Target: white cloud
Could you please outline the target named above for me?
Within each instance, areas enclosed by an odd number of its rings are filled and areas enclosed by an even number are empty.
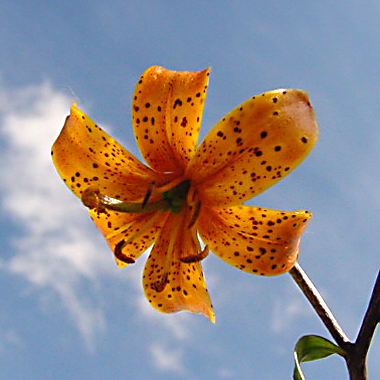
[[[227,379],[234,378],[238,377],[236,373],[236,372],[226,368],[223,368],[218,371],[218,377],[222,379]]]
[[[50,158],[50,148],[62,126],[72,100],[62,93],[56,91],[46,82],[39,86],[32,86],[17,90],[4,90],[0,85],[0,137],[5,147],[0,151],[0,161],[7,164],[2,166],[0,176],[1,206],[3,215],[7,215],[21,229],[11,236],[14,253],[11,259],[0,262],[0,268],[27,279],[32,286],[49,291],[53,289],[60,298],[83,337],[89,349],[93,349],[96,336],[105,331],[105,320],[96,295],[91,303],[81,290],[90,281],[93,285],[100,273],[108,273],[114,263],[103,253],[105,246],[98,247],[99,241],[92,238],[95,231],[89,228],[90,224],[84,210],[65,187],[55,171]]]
[[[301,318],[311,315],[310,307],[306,301],[301,297],[294,293],[292,294],[286,294],[281,298],[277,298],[274,302],[271,329],[274,333],[282,333],[285,331],[291,331],[292,327],[299,322]]]
[[[145,297],[141,295],[141,297],[137,299],[137,306],[140,313],[142,315],[151,322],[158,323],[169,332],[170,336],[178,340],[183,341],[190,338],[194,320],[194,316],[186,312],[182,312],[178,313],[174,316],[170,314],[169,315],[160,313],[151,307]]]
[[[9,349],[14,348],[20,349],[25,347],[25,345],[18,333],[14,329],[10,329],[4,330],[0,329],[0,334],[1,338],[0,343],[0,357],[2,356],[1,355],[6,353]]]
[[[181,349],[170,350],[164,347],[160,344],[153,344],[150,348],[150,352],[152,356],[154,365],[158,369],[164,371],[168,371],[183,375],[184,373],[184,367],[182,362],[182,358],[183,354]]]
[[[106,244],[98,244],[103,240],[92,225],[84,209],[61,181],[53,166],[50,155],[50,148],[62,127],[72,99],[52,87],[50,83],[46,82],[38,86],[32,86],[16,90],[6,90],[0,86],[0,142],[4,143],[5,149],[0,151],[0,161],[8,163],[0,171],[0,206],[4,216],[5,214],[20,228],[10,236],[13,255],[9,260],[0,260],[0,269],[22,277],[30,283],[32,292],[38,288],[40,297],[53,292],[59,296],[60,301],[83,338],[89,351],[94,350],[97,336],[105,332],[106,322],[103,312],[101,295],[95,289],[101,276],[111,276],[118,281],[128,281],[128,286],[141,287],[141,276],[145,259],[145,255],[130,270],[127,277],[123,271],[114,270],[116,264],[104,253],[107,249]],[[168,337],[183,341],[191,336],[190,332],[192,324],[191,316],[186,313],[181,313],[174,316],[163,315],[152,308],[142,294],[136,300],[138,314],[153,323],[158,324],[168,331]]]

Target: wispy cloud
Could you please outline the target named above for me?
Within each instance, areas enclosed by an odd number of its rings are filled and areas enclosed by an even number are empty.
[[[179,349],[168,349],[160,344],[153,344],[150,349],[154,364],[157,369],[164,371],[175,372],[173,373],[184,375],[184,367],[182,362],[182,358],[183,352]]]
[[[222,379],[229,379],[238,377],[236,371],[231,370],[226,368],[221,368],[217,373],[218,377]]]
[[[69,317],[83,337],[87,347],[91,351],[95,349],[97,337],[105,332],[107,325],[103,307],[102,293],[98,291],[99,281],[104,275],[117,281],[128,282],[128,286],[133,286],[141,292],[141,277],[145,259],[141,258],[129,271],[127,277],[123,271],[114,271],[115,264],[105,252],[106,244],[100,245],[101,237],[93,227],[84,209],[62,183],[51,162],[50,149],[64,122],[72,99],[54,88],[48,81],[40,85],[14,90],[5,89],[0,86],[0,142],[6,147],[0,151],[0,162],[7,163],[0,171],[0,205],[2,212],[18,227],[10,236],[10,243],[13,249],[12,257],[8,260],[0,259],[0,269],[28,280],[32,290],[38,289],[41,295],[49,294],[53,290],[68,313]],[[191,334],[191,330],[196,323],[189,314],[181,313],[174,316],[163,315],[152,308],[141,293],[141,297],[136,298],[136,316],[161,327],[167,331],[168,339],[184,342]]]
[[[178,313],[175,316],[171,315],[162,314],[153,309],[145,298],[142,296],[136,300],[139,313],[150,322],[158,323],[161,326],[167,330],[171,337],[175,338],[177,340],[183,341],[187,339],[191,336],[191,331],[194,326],[192,323],[194,316],[185,312]]]
[[[91,303],[80,290],[86,282],[95,282],[100,272],[105,273],[111,265],[91,237],[93,233],[84,211],[76,203],[74,198],[59,180],[50,159],[50,147],[62,126],[72,100],[64,94],[53,89],[48,81],[38,86],[33,86],[15,90],[6,90],[0,87],[0,137],[4,146],[0,153],[0,160],[3,164],[0,175],[1,207],[3,215],[7,215],[20,228],[12,237],[11,243],[15,251],[10,260],[1,262],[1,269],[26,278],[33,287],[56,292],[84,339],[88,348],[93,349],[96,336],[105,330],[105,320],[101,309],[97,304],[96,295]]]
[[[0,336],[2,337],[0,341],[0,357],[5,353],[11,348],[14,348],[18,349],[23,348],[26,346],[25,345],[18,333],[14,329],[10,328],[11,329],[4,330],[0,329]]]
[[[311,311],[309,305],[298,294],[287,292],[289,293],[284,294],[282,298],[276,298],[274,301],[272,318],[271,329],[274,333],[283,333],[286,331],[291,331],[292,327],[295,324],[299,323],[300,319],[305,317],[311,315]]]

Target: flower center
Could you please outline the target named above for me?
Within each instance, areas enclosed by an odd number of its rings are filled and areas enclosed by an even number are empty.
[[[126,246],[156,223],[158,217],[163,212],[169,211],[174,214],[180,214],[185,206],[192,214],[187,226],[195,253],[178,259],[183,263],[192,263],[200,261],[207,257],[209,251],[207,245],[202,251],[198,238],[196,229],[193,228],[201,210],[201,202],[195,188],[191,186],[191,181],[178,179],[161,187],[155,187],[153,181],[149,186],[142,202],[124,202],[101,193],[98,187],[90,186],[82,194],[82,203],[87,207],[101,213],[110,210],[121,213],[146,213],[157,212],[144,227],[140,229],[134,234],[127,239],[122,239],[114,246],[114,253],[118,260],[127,264],[135,263],[135,259],[122,252]],[[178,238],[178,234],[183,225],[184,220],[183,218],[171,235],[164,269],[162,278],[158,283],[151,286],[158,292],[163,291],[167,283],[170,270],[170,264],[172,260],[174,245]],[[148,202],[153,193],[156,199],[160,193],[162,199],[150,202]],[[186,217],[186,210],[182,217]]]
[[[191,185],[190,180],[185,180],[173,188],[167,191],[162,193],[162,199],[167,201],[170,205],[169,209],[171,212],[176,214],[181,212],[183,206],[187,205],[187,198],[189,191]]]

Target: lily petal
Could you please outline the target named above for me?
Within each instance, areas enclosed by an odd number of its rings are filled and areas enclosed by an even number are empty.
[[[191,243],[190,230],[184,227],[185,220],[183,215],[170,214],[157,241],[154,246],[146,263],[143,278],[143,287],[148,300],[154,308],[161,312],[168,313],[173,313],[184,310],[196,313],[202,313],[210,318],[211,322],[215,322],[215,316],[209,293],[207,289],[202,267],[201,262],[189,263],[184,263],[180,261],[180,257],[186,257],[194,254],[194,248]],[[172,241],[172,232],[178,229],[178,233],[174,241]],[[160,291],[157,291],[157,284],[165,285]],[[172,255],[168,258],[168,252],[172,243]]]
[[[158,237],[160,231],[168,216],[168,212],[157,212],[146,214],[138,214],[120,213],[109,211],[99,213],[94,210],[89,210],[90,217],[103,235],[114,254],[116,245],[123,241],[125,242],[121,250],[122,255],[127,259],[120,260],[115,254],[115,261],[119,267],[124,267],[138,259],[154,242]]]
[[[252,98],[238,107],[221,120],[208,135],[197,150],[186,171],[186,175],[194,181],[204,204],[218,206],[227,206],[241,203],[259,194],[288,174],[305,158],[317,140],[318,130],[313,111],[308,99],[307,94],[299,90],[275,90]]]
[[[196,150],[207,92],[210,69],[197,72],[179,72],[168,70],[158,66],[153,66],[146,70],[142,75],[136,87],[133,100],[132,113],[132,119],[135,135],[142,154],[149,165],[157,171],[182,173],[184,169]]]
[[[288,212],[272,210],[249,206],[236,206],[227,208],[203,208],[197,222],[197,226],[202,239],[216,255],[237,268],[250,273],[267,276],[278,275],[289,271],[294,265],[297,259],[300,237],[306,225],[311,218],[311,214],[306,211],[300,211]]]
[[[165,183],[166,179],[143,164],[121,145],[105,132],[73,103],[70,110],[70,114],[67,118],[64,126],[59,136],[53,145],[51,154],[56,169],[63,180],[76,196],[80,197],[83,191],[92,184],[98,186],[100,191],[106,193],[108,197],[131,201],[143,198],[149,185],[153,181]]]

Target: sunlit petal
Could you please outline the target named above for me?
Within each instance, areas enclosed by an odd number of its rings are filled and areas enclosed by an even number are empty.
[[[168,212],[158,212],[146,214],[138,214],[118,213],[111,211],[99,213],[94,210],[90,210],[89,212],[92,219],[106,240],[112,251],[115,252],[115,246],[123,240],[126,244],[122,249],[122,254],[132,262],[136,260],[142,254],[152,245],[157,238],[162,227],[168,216]],[[121,260],[115,256],[115,259],[119,267],[124,267],[129,264],[125,260]]]
[[[52,157],[55,167],[65,183],[72,190],[76,196],[80,197],[83,191],[92,184],[98,186],[100,191],[105,193],[110,197],[118,199],[132,201],[144,197],[147,189],[152,180],[164,182],[164,176],[156,173],[142,163],[104,131],[93,121],[73,104],[62,131],[52,147]]]
[[[201,126],[203,111],[207,93],[210,69],[197,72],[179,72],[168,70],[158,66],[153,66],[146,70],[142,75],[135,89],[132,110],[132,118],[135,135],[140,149],[148,164],[154,169],[161,172],[182,172],[195,151]]]
[[[277,182],[292,171],[307,155],[315,143],[318,135],[318,130],[313,111],[306,94],[299,90],[275,90],[252,98],[231,112],[218,123],[203,141],[189,165],[186,175],[195,182],[204,204],[218,206],[239,204],[257,195]]]
[[[285,212],[249,206],[235,206],[227,208],[203,208],[197,223],[201,237],[214,253],[230,264],[249,273],[268,276],[281,274],[290,270],[296,262],[301,234],[311,217],[310,213],[306,211]]]
[[[167,313],[172,313],[185,310],[197,313],[202,313],[207,316],[214,322],[215,318],[211,300],[206,285],[205,279],[202,268],[201,262],[189,263],[184,263],[180,261],[180,257],[187,257],[194,254],[194,248],[190,234],[190,230],[185,228],[186,219],[181,215],[171,214],[167,220],[162,230],[158,239],[153,248],[145,266],[143,278],[143,285],[146,296],[153,307],[162,312]],[[177,231],[177,234],[173,240],[173,232]],[[160,291],[157,291],[157,284],[161,287]],[[169,246],[173,244],[172,250]]]
[[[62,131],[52,147],[52,157],[55,167],[66,184],[88,209],[91,218],[99,229],[113,252],[117,265],[121,268],[133,263],[154,243],[144,269],[143,286],[146,297],[153,307],[164,313],[187,311],[205,314],[214,323],[215,316],[210,296],[207,289],[201,262],[206,259],[211,251],[230,264],[249,273],[271,276],[285,273],[293,267],[297,259],[301,235],[312,214],[306,211],[285,212],[241,205],[245,201],[259,194],[292,171],[306,156],[316,142],[318,131],[313,111],[306,94],[299,90],[275,90],[250,99],[224,117],[197,148],[208,85],[210,69],[197,72],[177,72],[154,66],[145,71],[136,86],[132,106],[132,121],[135,135],[142,154],[149,166],[145,165],[119,144],[73,104]],[[199,235],[206,245],[201,247]]]

